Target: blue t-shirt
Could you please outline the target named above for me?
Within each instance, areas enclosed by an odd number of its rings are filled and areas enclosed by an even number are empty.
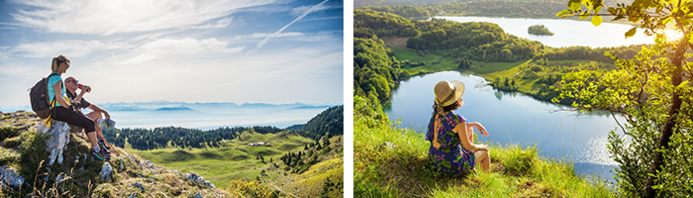
[[[54,98],[55,94],[54,89],[54,85],[58,82],[62,82],[60,75],[52,75],[48,80],[48,93],[49,99],[51,102]],[[64,97],[66,93],[66,90],[64,85],[62,86],[61,87],[61,94],[63,94],[59,97]],[[58,104],[56,101],[56,106],[61,106],[59,102]],[[57,74],[57,72],[53,72],[50,74]]]

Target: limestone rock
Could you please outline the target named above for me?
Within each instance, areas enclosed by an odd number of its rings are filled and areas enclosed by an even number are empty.
[[[199,175],[197,173],[191,172],[193,173],[188,173],[186,176],[186,177],[188,180],[192,180],[193,182],[197,184],[198,182]]]
[[[112,176],[114,172],[113,168],[112,168],[108,162],[105,162],[102,167],[100,174],[100,178],[106,181],[111,182]]]
[[[142,184],[138,183],[133,183],[135,184],[130,184],[133,186],[139,188],[139,189],[143,194],[145,191],[144,186]]]
[[[46,127],[43,123],[39,124],[37,128],[39,132],[43,133],[45,135],[51,136],[46,142],[47,149],[50,153],[48,164],[49,166],[56,162],[61,165],[63,161],[63,153],[66,149],[66,145],[70,142],[70,127],[67,123],[59,121],[51,121],[51,127]]]
[[[196,193],[195,196],[195,198],[205,198],[202,196],[198,193]]]
[[[24,183],[25,179],[7,166],[4,165],[0,167],[0,183],[2,187],[3,190],[7,188],[10,188],[15,190],[19,190]]]
[[[123,171],[125,167],[124,168],[123,159],[121,158],[118,160],[120,161],[120,165],[119,170],[122,171]]]

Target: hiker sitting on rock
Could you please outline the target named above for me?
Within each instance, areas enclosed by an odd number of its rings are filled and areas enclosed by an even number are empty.
[[[65,84],[68,92],[66,92],[67,96],[69,97],[72,102],[74,107],[77,107],[76,111],[81,112],[80,108],[81,109],[87,108],[93,111],[85,115],[86,116],[94,121],[102,118],[102,112],[106,119],[110,119],[110,116],[107,111],[95,105],[90,103],[83,98],[83,95],[91,89],[89,86],[85,85],[81,88],[81,92],[78,94],[76,93],[80,82],[73,77],[69,77],[65,79]],[[96,129],[99,130],[99,126],[96,126]]]
[[[465,87],[461,81],[444,81],[437,83],[434,89],[435,99],[433,107],[434,111],[429,123],[426,137],[431,143],[428,156],[431,163],[441,172],[448,175],[457,175],[469,172],[476,166],[481,165],[484,171],[488,171],[490,167],[490,161],[489,148],[485,145],[473,144],[473,126],[482,134],[488,136],[485,128],[477,122],[469,123],[461,116],[453,111],[463,105],[462,97]]]
[[[73,77],[69,77],[65,79],[65,83],[67,90],[66,94],[70,100],[73,103],[73,107],[77,107],[74,110],[84,115],[81,110],[87,108],[93,111],[88,113],[85,116],[95,122],[95,128],[98,136],[103,137],[102,133],[102,129],[96,121],[102,119],[102,112],[107,120],[111,118],[108,112],[101,108],[96,105],[90,103],[82,97],[84,94],[91,91],[91,87],[87,85],[81,85],[78,80]],[[101,145],[101,150],[108,146],[106,145]],[[77,89],[82,89],[78,95],[77,93]],[[107,149],[105,154],[110,154]],[[106,159],[108,159],[108,155],[105,155]]]
[[[78,126],[84,128],[85,133],[86,133],[93,150],[92,154],[99,160],[105,160],[104,156],[105,152],[99,147],[95,132],[95,122],[82,114],[72,110],[73,108],[68,97],[66,97],[66,92],[65,85],[64,87],[60,76],[70,67],[70,60],[61,55],[52,59],[51,69],[53,73],[58,75],[51,75],[48,81],[48,96],[55,105],[52,109],[52,113],[51,116],[53,120],[62,121],[72,125]]]

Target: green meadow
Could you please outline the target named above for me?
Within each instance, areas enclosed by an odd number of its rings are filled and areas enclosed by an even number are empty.
[[[224,140],[220,147],[200,149],[192,149],[168,148],[149,150],[139,150],[133,149],[126,145],[126,150],[139,155],[155,164],[167,167],[172,170],[177,170],[181,173],[195,172],[204,177],[216,185],[217,187],[224,188],[233,180],[256,180],[267,167],[272,163],[281,164],[280,158],[285,152],[303,150],[305,145],[315,141],[298,135],[292,132],[282,132],[275,134],[263,134],[248,132],[233,140]],[[250,146],[250,143],[261,142],[269,143],[271,146]],[[275,179],[281,176],[279,174],[270,174],[263,179]],[[264,161],[257,159],[258,156],[263,156]]]

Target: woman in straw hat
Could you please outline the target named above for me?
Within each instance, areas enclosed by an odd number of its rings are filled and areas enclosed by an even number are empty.
[[[473,129],[475,126],[482,135],[489,136],[485,128],[477,122],[469,123],[461,116],[453,112],[463,105],[462,95],[465,88],[464,84],[460,81],[444,81],[437,83],[434,89],[435,95],[435,101],[433,107],[434,111],[428,126],[428,131],[425,138],[431,142],[428,156],[434,166],[443,173],[450,175],[456,175],[466,173],[474,169],[475,166],[480,165],[484,171],[488,171],[490,167],[490,161],[489,150],[486,145],[473,144]]]

